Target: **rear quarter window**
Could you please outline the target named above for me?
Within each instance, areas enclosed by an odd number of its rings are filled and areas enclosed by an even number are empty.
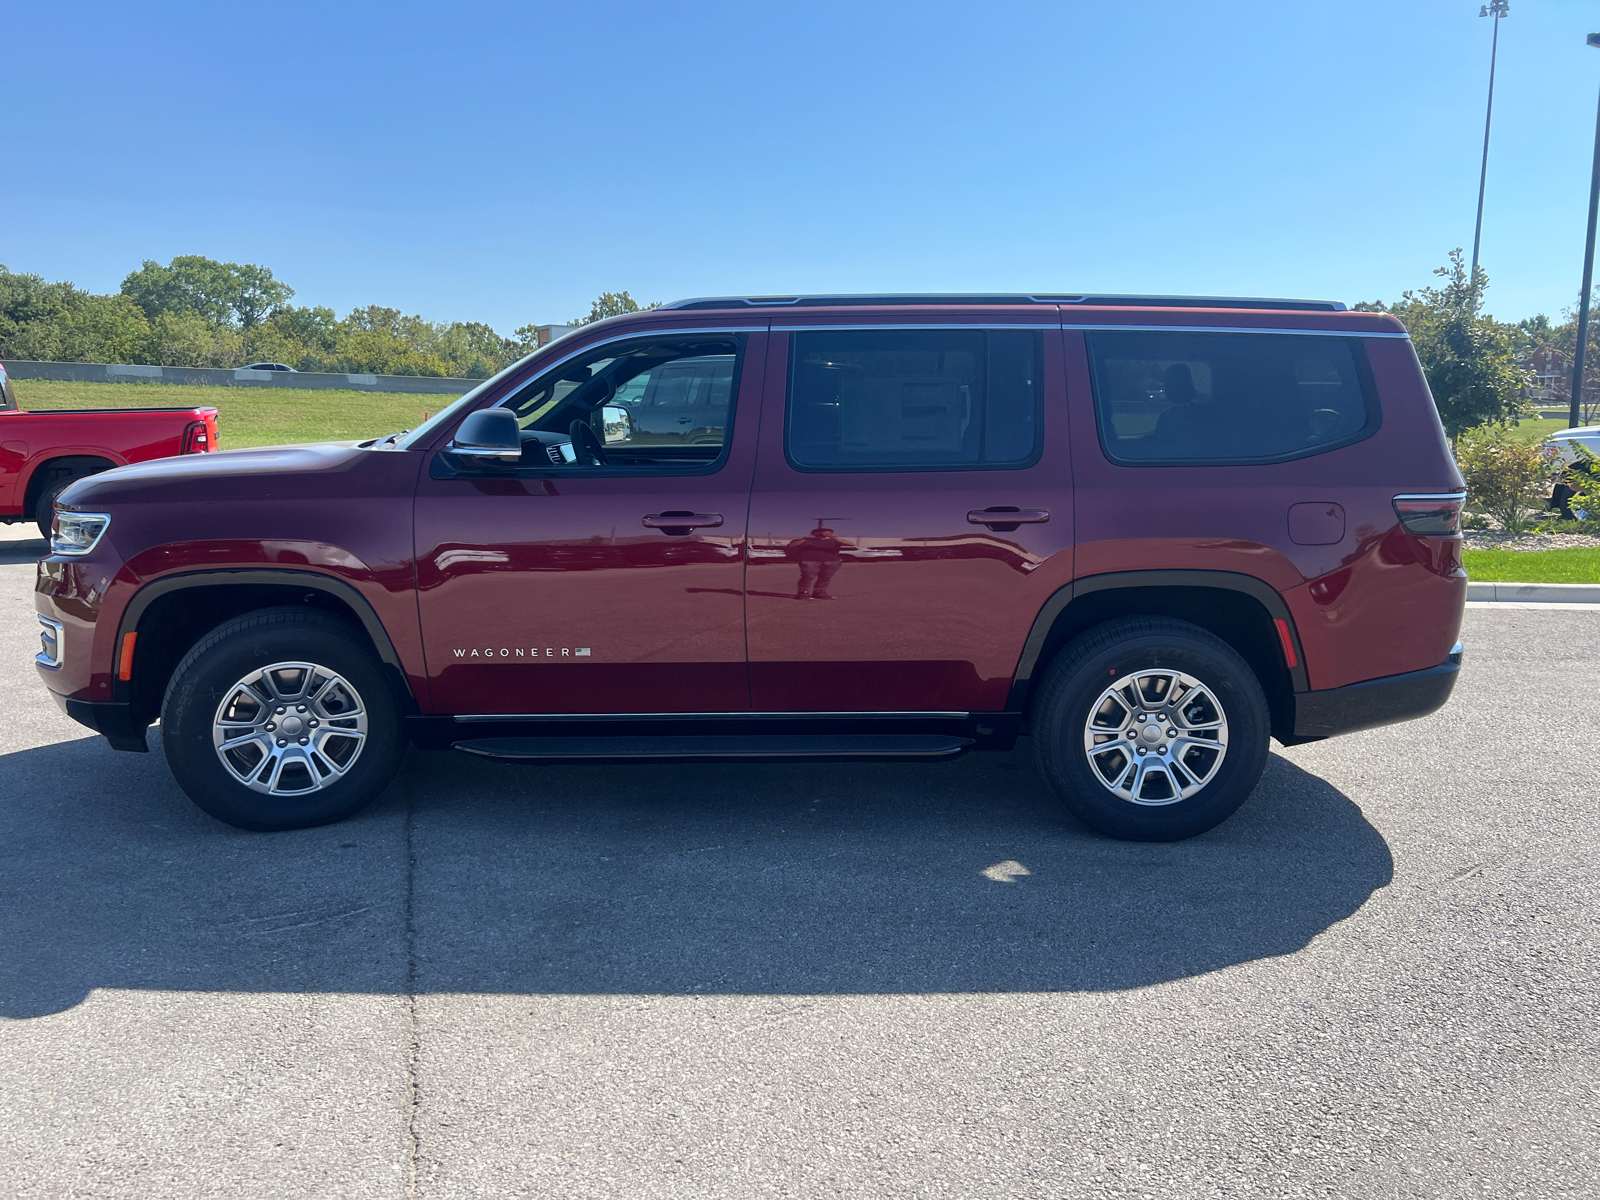
[[[1361,339],[1314,335],[1164,331],[1091,331],[1086,333],[1100,437],[1106,456],[1115,462],[1131,465],[1219,464],[1277,462],[1317,454],[1364,439],[1377,429],[1379,412]]]

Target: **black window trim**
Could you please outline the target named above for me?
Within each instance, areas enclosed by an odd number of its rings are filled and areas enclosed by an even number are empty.
[[[1042,336],[1038,342],[1040,375],[1035,404],[1035,436],[1033,452],[1028,458],[1004,463],[873,465],[814,465],[798,463],[791,452],[792,406],[791,401],[797,358],[793,334],[809,332],[937,332],[947,330],[998,332],[1022,330],[1041,334],[1047,331],[1061,332],[1061,324],[991,322],[987,323],[833,324],[774,326],[770,332],[787,336],[782,442],[785,461],[797,473],[825,475],[840,474],[941,473],[983,471],[1023,470],[1036,466],[1042,457],[1045,440],[1045,373],[1048,354]],[[986,379],[985,405],[988,400]]]
[[[729,417],[720,454],[713,460],[700,467],[677,469],[578,466],[518,467],[513,471],[459,471],[449,466],[442,456],[448,452],[443,446],[434,456],[434,474],[442,467],[452,477],[517,479],[672,478],[702,477],[718,473],[728,462],[739,412],[739,394],[749,335],[768,332],[765,328],[744,326],[731,328],[665,329],[638,331],[592,343],[563,357],[515,387],[488,408],[508,408],[517,396],[534,387],[551,372],[590,352],[634,341],[664,341],[682,338],[730,337],[736,344],[732,384],[729,397]]]
[[[1133,326],[1075,327],[1084,331],[1084,347],[1090,379],[1092,405],[1102,455],[1113,465],[1130,468],[1168,468],[1177,467],[1197,469],[1283,463],[1318,456],[1362,442],[1376,434],[1382,426],[1383,413],[1363,334],[1347,333],[1343,335],[1348,341],[1367,411],[1367,421],[1360,429],[1344,438],[1280,455],[1198,459],[1125,459],[1114,454],[1107,436],[1106,419],[1100,400],[1101,392],[1092,340],[1095,334],[1111,332],[1206,334],[1294,334],[1307,332],[1298,330],[1244,330],[1174,326],[1157,328]],[[1311,336],[1339,336],[1330,331],[1320,331]]]

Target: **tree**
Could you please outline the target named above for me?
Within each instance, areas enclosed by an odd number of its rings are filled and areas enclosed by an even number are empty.
[[[275,278],[269,268],[253,264],[223,264],[232,271],[230,305],[242,328],[247,331],[260,323],[269,313],[286,303],[295,294],[293,289]]]
[[[176,256],[165,266],[153,260],[145,260],[139,270],[124,278],[120,292],[136,301],[152,322],[163,313],[194,313],[209,325],[251,329],[295,294],[293,289],[275,278],[269,268],[253,264],[222,263],[199,255]]]
[[[593,302],[590,313],[586,316],[574,318],[569,324],[582,326],[615,316],[642,311],[652,310],[660,307],[661,302],[656,301],[642,307],[633,299],[628,291],[618,293],[604,292]]]
[[[525,327],[509,338],[478,322],[432,322],[380,304],[356,308],[341,320],[330,307],[293,307],[293,291],[263,266],[221,262],[190,254],[163,264],[149,259],[126,277],[118,294],[107,296],[82,291],[69,282],[48,282],[38,275],[15,274],[0,265],[0,356],[19,359],[160,364],[178,366],[231,366],[255,360],[281,361],[307,371],[357,372],[486,378],[537,348],[533,327]],[[639,311],[627,293],[601,298],[618,311]]]
[[[1572,388],[1571,371],[1577,345],[1577,313],[1575,305],[1564,310],[1564,323],[1554,326],[1544,314],[1519,322],[1536,347],[1542,345],[1553,349],[1566,368],[1566,372],[1552,380],[1549,400],[1563,409],[1569,406]],[[1600,322],[1591,321],[1588,329],[1585,374],[1580,401],[1580,418],[1586,422],[1592,419],[1600,402]],[[1600,310],[1600,288],[1591,300],[1591,313]]]
[[[47,283],[38,275],[11,273],[0,267],[0,356],[28,360],[62,361],[145,362],[150,354],[150,329],[143,312],[126,297],[98,295],[80,290],[68,282]]]
[[[1446,432],[1455,440],[1466,430],[1487,423],[1504,423],[1524,412],[1520,394],[1530,382],[1530,374],[1517,364],[1518,351],[1527,340],[1525,332],[1479,312],[1489,279],[1481,267],[1471,280],[1459,247],[1449,255],[1449,265],[1433,272],[1445,280],[1442,286],[1404,292],[1400,301],[1391,306],[1378,302],[1357,304],[1357,310],[1388,312],[1399,318],[1409,332]]]

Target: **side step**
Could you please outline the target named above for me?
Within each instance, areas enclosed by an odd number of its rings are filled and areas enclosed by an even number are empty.
[[[602,763],[800,761],[940,761],[957,757],[973,744],[973,739],[929,734],[864,734],[860,735],[798,735],[507,737],[455,741],[452,748],[474,755],[504,761],[557,764]]]

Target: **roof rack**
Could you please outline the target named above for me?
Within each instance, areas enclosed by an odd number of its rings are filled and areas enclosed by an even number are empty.
[[[662,305],[667,310],[726,308],[935,305],[968,306],[1049,304],[1230,309],[1267,309],[1317,311],[1346,311],[1346,305],[1339,301],[1272,298],[1087,294],[872,294],[864,295],[806,295],[691,298]]]

